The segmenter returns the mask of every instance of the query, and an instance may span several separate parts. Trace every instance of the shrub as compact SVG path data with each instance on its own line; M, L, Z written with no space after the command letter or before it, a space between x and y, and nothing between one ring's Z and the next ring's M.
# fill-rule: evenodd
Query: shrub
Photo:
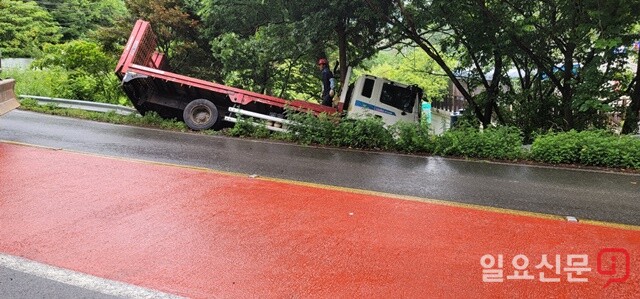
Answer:
M395 149L403 152L410 153L421 152L425 153L433 151L433 142L429 135L428 127L422 124L418 124L403 122L398 122L390 128L392 133L395 138Z
M238 117L238 120L232 128L227 131L228 136L242 137L265 138L269 138L270 132L263 123L254 123L254 118Z
M605 131L585 131L579 132L572 130L568 132L551 133L537 137L534 141L531 148L530 157L534 160L553 164L566 163L568 164L581 162L581 151L586 144L594 143L603 138L609 137L612 135Z
M580 132L572 131L567 132L553 133L541 136L535 139L531 149L531 157L535 160L543 162L558 164L559 163L578 163L586 165L625 168L631 168L640 169L640 140L629 136L617 136L605 131L584 131Z
M311 113L301 113L290 111L288 113L288 119L294 122L289 128L290 140L304 144L311 144L337 146L365 149L388 149L392 147L393 143L393 139L391 133L385 127L381 119L370 117L359 119L342 119L336 114L332 115L322 114L315 116Z
M157 112L153 111L148 111L144 116L140 117L137 121L138 124L143 125L153 125L153 126L161 124L164 120Z
M84 100L124 105L130 105L122 90L119 85L120 83L117 77L112 74L98 78L82 72L65 70L60 67L53 67L42 69L11 69L3 71L2 77L14 78L16 81L16 93L20 95L29 95L80 100Z
M123 102L124 93L119 86L119 81L113 72L112 66L117 62L104 52L102 48L99 44L92 42L79 40L75 40L64 44L52 45L45 45L42 57L41 56L32 63L32 67L44 70L49 69L54 69L63 70L66 74L68 78L66 84L63 84L63 90L58 90L56 97L61 97L79 100L105 102L119 104Z
M53 69L46 69L42 70L38 69L13 69L3 70L2 77L9 77L16 80L15 92L19 95L30 95L50 97L64 97L64 90L68 80L67 72L58 68Z
M481 139L480 155L486 158L515 160L523 157L522 142L523 138L520 130L514 127L499 127L488 129L481 133L482 138Z
M292 111L287 112L288 119L294 123L288 126L291 140L307 145L309 144L330 145L334 137L334 131L336 126L339 121L339 117L336 115L321 114L316 117L311 112L303 113Z
M601 166L621 168L631 168L640 169L640 139L627 136L608 136L591 140L584 144L580 152L580 162L585 165Z
M521 132L517 128L509 127L504 127L492 128L481 131L474 128L462 127L462 128L450 130L435 139L435 144L434 153L442 155L482 158L515 160L523 157Z
M382 119L371 117L361 119L347 119L341 122L334 128L333 135L332 145L364 149L381 149L383 150L391 148L393 144L393 139L391 133L385 128Z

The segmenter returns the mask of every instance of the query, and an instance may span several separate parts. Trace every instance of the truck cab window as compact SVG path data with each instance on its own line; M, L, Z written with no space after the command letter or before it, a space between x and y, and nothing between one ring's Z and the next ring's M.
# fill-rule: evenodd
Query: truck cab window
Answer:
M405 112L412 113L415 102L416 95L414 91L410 88L404 88L393 84L385 83L383 86L380 101L385 104L389 105L398 109Z
M365 80L361 95L364 97L369 98L371 98L373 91L375 81L372 79L367 78Z

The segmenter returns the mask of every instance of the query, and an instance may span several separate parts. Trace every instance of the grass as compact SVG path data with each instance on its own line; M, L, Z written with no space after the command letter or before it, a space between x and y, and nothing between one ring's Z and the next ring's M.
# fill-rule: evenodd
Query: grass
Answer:
M168 120L162 118L154 112L149 112L144 116L140 116L135 114L129 115L123 115L112 112L105 113L81 110L77 109L62 108L51 104L43 105L39 105L36 100L29 99L21 100L21 105L20 109L47 114L61 116L83 119L108 123L148 127L156 128L174 131L187 132L188 128L184 122L174 119ZM210 129L204 133L212 134Z

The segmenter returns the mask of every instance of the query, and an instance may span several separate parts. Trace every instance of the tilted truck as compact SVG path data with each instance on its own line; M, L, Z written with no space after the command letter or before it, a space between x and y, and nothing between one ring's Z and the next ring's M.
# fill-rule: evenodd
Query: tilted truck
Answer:
M156 38L148 22L138 19L116 67L116 74L121 80L124 91L136 109L143 115L149 111L154 111L164 117L181 116L191 130L204 130L221 126L226 122L235 123L241 117L249 117L263 120L269 130L276 131L285 131L288 124L286 108L294 110L317 114L325 113L329 114L338 113L344 117L357 118L372 115L381 119L388 126L400 121L415 123L420 121L422 90L416 86L411 86L368 75L361 76L347 88L342 89L339 102L336 108L299 100L287 100L279 98L177 74L169 71L164 55L156 51ZM350 70L344 82L349 82Z

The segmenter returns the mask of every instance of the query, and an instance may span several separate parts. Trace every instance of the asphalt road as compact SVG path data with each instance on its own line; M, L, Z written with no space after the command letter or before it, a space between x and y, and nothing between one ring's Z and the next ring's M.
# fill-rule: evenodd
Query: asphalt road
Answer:
M106 299L118 298L118 297L106 295L101 293L70 285L15 270L0 266L0 297L16 299L23 298L47 298L54 299L58 298L62 299L67 298L83 298Z
M640 225L640 175L623 174L465 161L440 158L310 147L223 137L171 132L58 117L22 111L13 111L0 118L0 140L11 141L97 154L202 167L219 170L369 190L434 199L558 215L625 224Z

